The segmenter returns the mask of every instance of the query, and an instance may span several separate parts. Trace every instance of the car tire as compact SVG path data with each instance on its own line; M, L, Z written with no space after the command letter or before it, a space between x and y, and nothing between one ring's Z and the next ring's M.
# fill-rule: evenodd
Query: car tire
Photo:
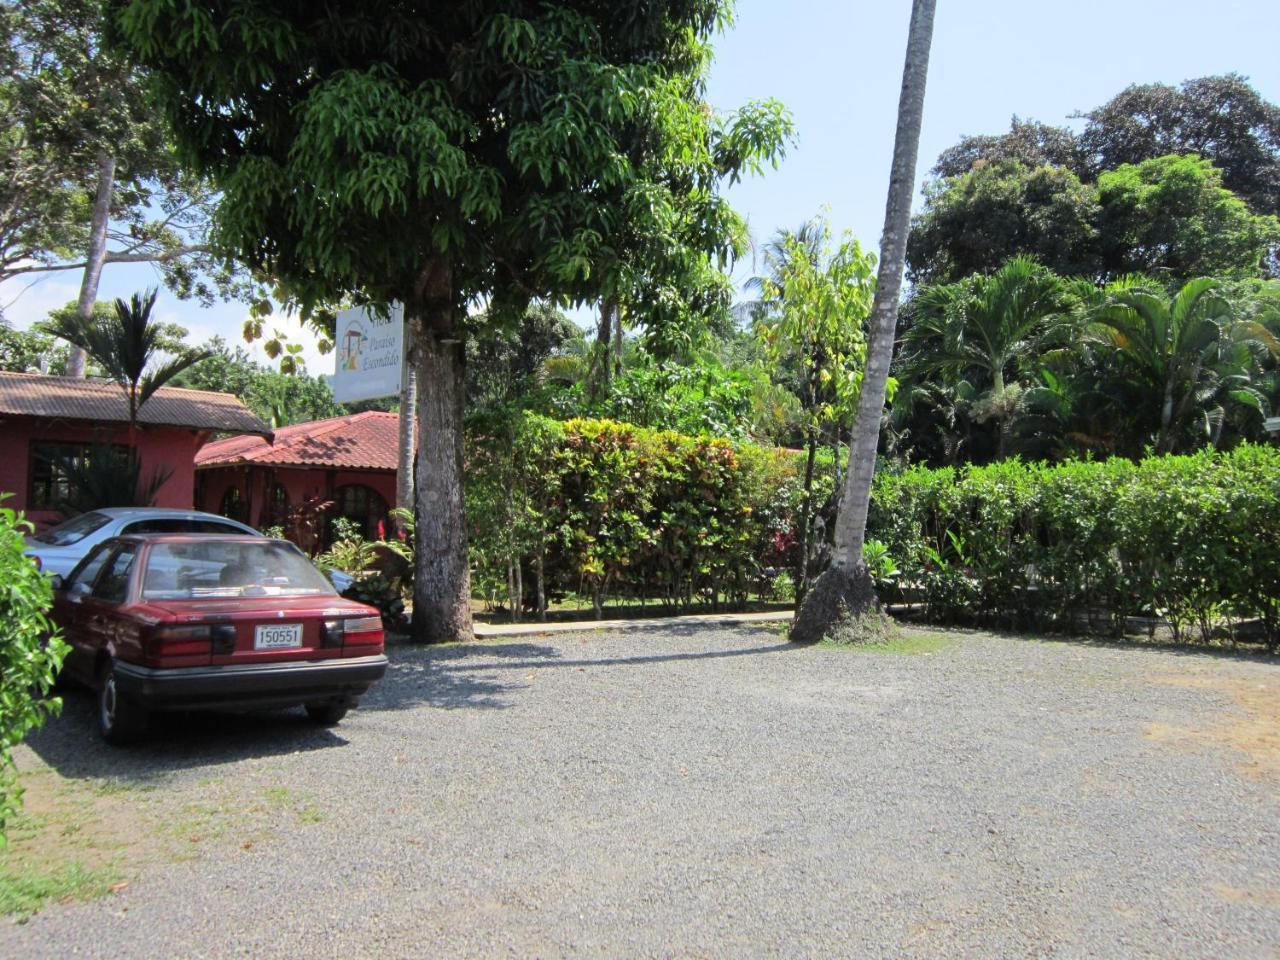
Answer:
M108 744L123 745L137 740L146 732L150 713L137 703L120 694L117 684L113 661L108 661L101 673L98 686L96 719L100 735Z
M309 719L315 724L328 727L336 725L347 715L349 708L349 704L343 701L319 701L305 704L305 708Z

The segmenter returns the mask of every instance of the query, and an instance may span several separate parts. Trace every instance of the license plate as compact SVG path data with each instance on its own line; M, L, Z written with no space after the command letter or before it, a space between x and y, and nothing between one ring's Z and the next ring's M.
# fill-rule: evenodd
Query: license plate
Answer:
M254 648L260 650L297 648L302 646L302 624L277 624L256 626Z

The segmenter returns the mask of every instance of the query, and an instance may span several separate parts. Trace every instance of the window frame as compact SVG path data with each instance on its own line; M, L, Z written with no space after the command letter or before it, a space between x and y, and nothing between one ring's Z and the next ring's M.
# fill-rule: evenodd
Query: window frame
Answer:
M137 568L136 566L141 549L139 544L126 542L115 545L116 549L98 574L88 596L97 602L117 606L127 602L130 596L130 587ZM109 570L113 569L119 558L127 552L129 553L129 561L122 578L122 589L117 599L115 594L104 596L99 594Z
M73 588L78 584L84 585L85 589L80 595L85 596L91 595L93 589L106 564L120 545L108 539L92 547L89 551L64 578L62 589L70 594L74 592ZM87 580L83 579L83 573L99 555L103 555L103 561Z

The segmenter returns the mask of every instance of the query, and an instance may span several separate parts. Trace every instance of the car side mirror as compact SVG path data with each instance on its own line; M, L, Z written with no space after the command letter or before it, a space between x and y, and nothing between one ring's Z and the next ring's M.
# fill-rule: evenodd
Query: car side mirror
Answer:
M55 574L50 579L50 585L54 591L61 591L64 587L64 578L60 575Z

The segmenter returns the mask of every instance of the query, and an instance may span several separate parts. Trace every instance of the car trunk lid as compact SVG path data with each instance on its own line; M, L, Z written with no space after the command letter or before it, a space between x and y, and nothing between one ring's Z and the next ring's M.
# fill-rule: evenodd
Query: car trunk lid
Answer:
M364 608L336 596L309 596L305 597L217 598L160 601L150 604L168 624L179 625L209 624L214 628L211 664L264 663L303 659L323 659L342 655L342 638L326 638L325 621L361 615Z

